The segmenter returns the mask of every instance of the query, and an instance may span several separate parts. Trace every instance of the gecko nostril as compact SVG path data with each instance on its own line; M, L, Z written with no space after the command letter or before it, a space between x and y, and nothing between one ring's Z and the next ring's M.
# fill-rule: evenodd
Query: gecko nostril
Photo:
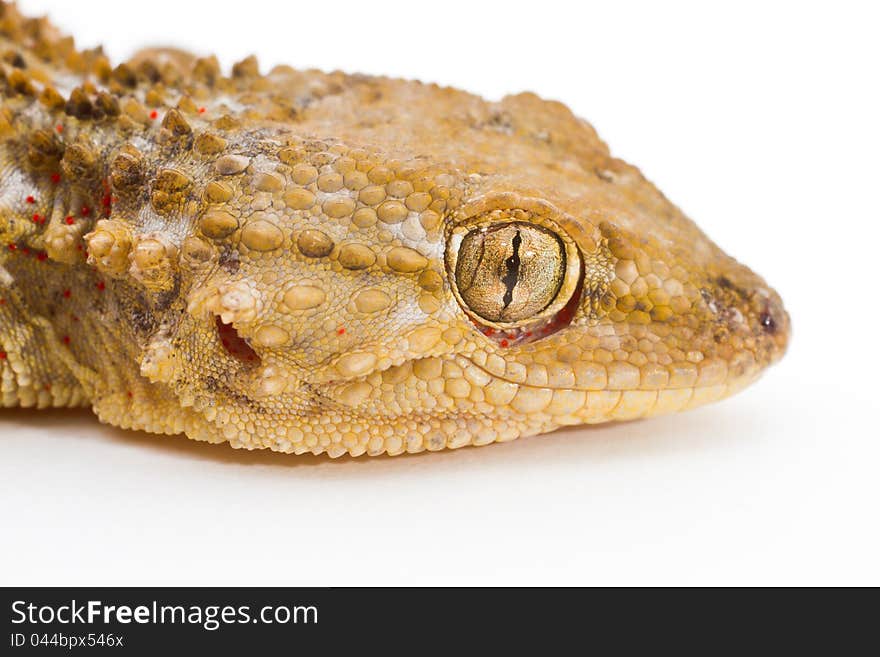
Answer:
M776 320L769 310L765 310L760 317L760 322L765 332L766 332L772 335L776 333L778 329L778 325Z
M789 332L790 328L788 316L777 294L766 294L758 319L761 327L766 335L776 338L784 339Z

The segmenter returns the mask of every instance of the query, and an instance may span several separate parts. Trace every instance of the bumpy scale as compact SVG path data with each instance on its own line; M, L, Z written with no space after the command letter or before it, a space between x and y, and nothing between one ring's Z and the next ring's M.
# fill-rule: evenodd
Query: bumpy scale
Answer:
M762 279L724 253L631 166L611 156L592 128L562 105L524 93L492 103L459 90L393 79L276 68L262 76L253 57L242 61L225 78L215 60L172 50L150 50L114 67L99 50L80 51L44 19L27 19L9 4L0 5L0 392L3 406L90 406L101 420L121 427L293 453L398 454L507 441L569 425L635 418L686 409L722 398L746 386L785 352L790 322L778 296Z

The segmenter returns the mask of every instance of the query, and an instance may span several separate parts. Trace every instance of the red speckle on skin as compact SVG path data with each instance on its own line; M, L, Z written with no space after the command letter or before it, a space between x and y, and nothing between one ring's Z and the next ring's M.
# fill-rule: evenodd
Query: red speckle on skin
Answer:
M75 322L78 322L79 320L78 316L74 315L71 315L71 320Z
M44 261L48 259L48 255L44 252L41 252L36 255L38 261Z
M502 339L500 342L500 346L503 347L508 347L509 345L509 343L507 339Z
M0 298L0 305L5 305L6 301L6 299L4 298Z
M62 341L65 345L69 345L70 343L70 337L65 335L65 336L62 337Z
M75 224L74 223L75 219L71 216L67 216L65 219L65 222L69 225Z
M4 351L0 351L0 360L6 359L7 357L7 353Z
M70 289L65 289L62 294L64 298L70 298L72 293Z
M29 195L29 196L26 197L26 202L30 204L34 204L35 203L35 199L34 197Z
M200 114L204 114L206 112L206 108L204 107L200 107L198 110L198 111Z
M50 177L50 179L53 184L57 184L59 183L61 179L61 175L58 173L52 173Z
M155 119L158 117L158 113L156 110L152 110L149 115L151 119Z
M30 253L30 249L27 247L23 247L22 249L22 253L25 255L29 255Z
M97 289L100 291L104 291L106 287L104 281L99 281L96 285Z
M110 194L105 194L102 199L102 206L106 208L107 208L111 207L112 199Z
M492 336L495 332L494 328L488 327L487 327L483 329L483 331L484 335L488 336Z
M44 391L48 391L47 392L51 390L51 386L50 384L46 384L45 386L44 384Z
M133 395L132 391L127 391L127 397L132 399Z
M339 335L343 335L346 331L347 330L343 327L339 327L337 330L337 334Z
M9 243L8 245L8 249L11 251L16 251L17 247L14 243Z
M63 126L64 125L58 124L55 128L58 133L64 132L63 131Z
M32 221L37 224L41 224L45 222L45 217L42 216L37 213L35 213L32 217Z
M91 209L87 206L82 206L81 211L82 216L89 216Z
M532 337L533 334L532 331L528 331L525 333L525 337Z

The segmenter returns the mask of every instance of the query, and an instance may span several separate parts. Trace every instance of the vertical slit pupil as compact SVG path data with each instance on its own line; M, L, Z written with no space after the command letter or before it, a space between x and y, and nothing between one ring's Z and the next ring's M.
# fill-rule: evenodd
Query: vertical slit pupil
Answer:
M506 309L512 301L513 291L517 283L520 264L519 248L522 242L522 238L518 229L512 241L513 254L505 260L506 274L501 278L506 288L503 298L503 308Z

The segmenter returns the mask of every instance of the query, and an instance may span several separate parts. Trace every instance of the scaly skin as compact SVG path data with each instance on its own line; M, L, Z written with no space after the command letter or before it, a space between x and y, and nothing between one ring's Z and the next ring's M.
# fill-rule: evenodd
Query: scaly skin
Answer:
M727 396L747 385L785 352L790 323L777 294L751 271L727 256L633 167L611 156L592 128L562 105L523 93L494 104L462 91L409 81L278 68L262 77L253 58L240 62L223 78L215 61L169 50L144 52L114 69L100 51L78 51L46 21L23 19L12 5L0 8L0 240L0 357L4 406L91 406L101 420L118 426L255 448L301 453L397 454L506 441L568 425L635 418L686 409Z

